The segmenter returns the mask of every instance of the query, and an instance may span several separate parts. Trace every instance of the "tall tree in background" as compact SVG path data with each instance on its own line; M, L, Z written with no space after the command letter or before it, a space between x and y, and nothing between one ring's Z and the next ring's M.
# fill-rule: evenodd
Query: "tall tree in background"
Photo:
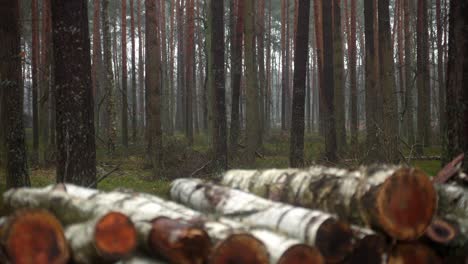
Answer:
M51 126L52 113L50 112L51 108L51 99L52 89L50 77L51 76L52 56L51 21L51 11L50 0L44 0L42 7L43 11L42 20L42 29L41 62L41 90L40 92L41 96L39 101L40 111L40 130L41 140L44 145L43 161L46 163L51 161L51 156L53 156L54 142L51 142L54 140L50 135L55 128Z
M138 85L139 93L138 91L139 96L138 105L138 113L140 125L140 128L144 128L145 112L144 98L145 100L144 91L144 76L143 47L142 24L141 20L142 20L141 0L137 0L137 15L138 21L137 19L138 31L138 42L139 46L138 53L139 60L138 61Z
M100 22L101 4L101 0L93 0L93 36L92 69L92 82L93 86L94 110L96 132L99 136L100 132L100 99L102 86L100 77L102 69L102 60L101 37L101 26Z
M323 89L324 111L325 149L324 158L330 162L335 162L337 159L337 145L335 125L334 104L334 56L332 48L325 48L323 51ZM332 18L332 1L323 1L322 5L323 47L333 47L333 40L334 42L332 31L333 27Z
M461 0L451 0L450 5L449 40L447 81L446 86L446 120L447 132L444 147L443 163L448 162L463 151L465 153L464 170L468 170L468 141L468 90L466 86L468 82L468 48L468 18L466 15L468 11L468 2Z
M405 77L405 93L404 116L404 120L407 131L406 132L408 144L412 145L415 141L414 128L414 107L413 92L414 88L413 81L413 67L412 69L413 61L413 36L411 30L411 26L413 21L413 17L411 13L412 6L410 1L404 1L404 28L405 50L405 61L404 65Z
M258 147L259 124L260 120L258 104L258 91L257 72L255 64L255 38L254 34L255 24L255 0L245 2L244 12L245 22L244 32L245 38L245 42L244 46L245 50L246 80L246 93L247 97L246 112L246 123L247 145L247 152L246 154L248 163L253 165L255 161L255 154Z
M231 149L234 153L237 148L238 140L240 133L240 116L239 118L240 91L242 71L242 51L244 12L243 10L244 6L244 0L237 0L236 2L237 4L235 13L236 23L233 23L234 27L232 29L233 35L231 45L231 87L232 93L231 114L230 141Z
M357 103L358 93L357 86L356 63L357 58L356 43L356 0L350 0L350 4L351 8L350 13L350 28L348 40L348 52L350 87L350 119L351 145L354 146L358 143L358 108Z
M399 161L398 142L399 144L398 133L399 129L398 116L398 105L397 100L394 73L393 46L391 35L391 31L389 9L389 0L380 0L378 6L378 23L379 47L380 71L380 87L383 100L383 112L384 120L382 120L383 138L385 157L386 162L396 163Z
M419 156L423 154L423 147L428 146L430 143L431 118L430 117L430 84L429 61L429 45L427 15L427 0L418 0L417 31L417 86L418 96L417 119L417 131L418 135L417 137L418 141L416 152Z
M38 10L38 0L32 0L31 2L32 38L32 56L31 60L32 64L31 66L32 70L32 97L33 131L33 149L32 153L31 162L34 165L39 162L39 128L38 103L39 77L38 73L39 53L39 34L38 23L39 19Z
M439 104L439 131L442 141L444 136L442 136L445 132L445 87L444 64L444 50L442 41L443 31L443 24L441 8L441 0L436 0L436 16L437 38L437 78L438 82Z
M105 70L105 81L103 85L103 90L105 94L105 107L106 115L105 121L106 139L107 151L108 155L112 156L115 150L115 147L117 136L115 104L114 88L115 90L114 76L112 64L111 44L112 38L111 40L110 26L111 24L109 16L109 0L102 0L102 11L103 39L103 49L104 57L103 66Z
M316 59L317 61L318 87L319 117L320 118L319 123L319 130L320 134L324 134L324 123L325 109L324 101L323 69L323 35L322 6L322 0L314 0L314 14L315 38L317 53Z
M334 97L335 119L335 125L336 131L338 152L342 153L346 147L346 137L345 102L344 60L343 51L342 33L341 12L341 0L333 0L333 39L334 79Z
M128 108L127 85L128 78L127 73L127 36L126 32L127 28L126 17L127 14L126 7L127 0L122 0L121 29L121 38L122 74L121 78L122 82L122 114L121 118L122 124L122 142L124 150L127 155L128 147Z
M295 52L293 98L291 132L290 157L290 167L299 167L304 166L304 138L305 122L304 118L305 108L305 100L306 78L308 55L309 24L310 10L310 1L300 1L298 8L298 16L296 38L295 44L296 46Z
M135 22L134 15L135 17L134 8L134 0L130 0L130 31L132 48L131 51L131 80L132 86L131 90L132 96L131 117L132 125L132 141L136 143L137 137L137 120L136 116L137 100L137 96L136 73L136 53L135 30Z
M185 85L186 92L185 103L185 122L186 120L185 129L185 133L190 145L194 144L193 143L193 97L192 97L194 88L196 87L193 81L194 77L194 54L195 56L194 33L195 24L194 17L194 0L187 0L186 15L187 20L186 23L186 31L185 38L186 36L185 47Z
M159 42L157 18L156 15L156 0L145 0L146 14L146 26L145 30L146 40L145 47L146 45L146 88L149 93L149 99L147 102L149 110L149 142L150 156L153 167L153 174L156 176L161 168L163 160L162 159L162 146L161 111L160 105L161 101L161 54Z
M212 32L211 39L211 48L210 52L212 53L213 84L210 86L214 89L212 93L213 95L213 157L215 164L215 168L219 170L227 170L227 131L225 99L225 81L224 58L224 50L225 46L224 41L224 1L210 0Z
M7 189L25 186L30 186L30 182L27 165L27 156L25 144L25 132L23 122L23 98L21 68L20 30L19 15L20 14L18 1L0 0L0 38L2 41L0 49L0 81L0 88L3 94L1 105L3 109L5 121L5 128L6 156L6 185Z
M288 70L287 57L286 48L287 50L286 42L288 41L286 31L288 30L287 15L288 10L287 9L287 0L281 0L281 130L286 132L287 128L286 119L287 108L287 104L286 100L287 96L287 80Z
M256 31L257 40L256 38L257 45L257 49L258 61L257 59L258 67L258 74L259 96L259 100L258 104L259 110L259 133L258 138L260 147L263 143L263 138L265 123L265 105L266 103L265 98L266 90L265 57L265 36L265 0L257 0L258 5L257 6L258 19L255 24L256 24Z
M57 182L67 182L85 186L96 185L96 151L94 129L93 102L92 97L90 44L88 27L87 0L68 1L52 0L52 16L53 42L55 63L56 105L58 155L57 160Z
M365 40L365 72L366 116L366 136L367 134L366 142L368 150L368 162L377 161L381 160L381 156L379 152L380 147L378 133L379 126L378 125L379 121L378 120L379 116L377 113L378 104L377 79L377 66L375 62L375 59L377 55L374 34L375 34L374 23L374 17L376 9L375 10L374 0L364 0Z

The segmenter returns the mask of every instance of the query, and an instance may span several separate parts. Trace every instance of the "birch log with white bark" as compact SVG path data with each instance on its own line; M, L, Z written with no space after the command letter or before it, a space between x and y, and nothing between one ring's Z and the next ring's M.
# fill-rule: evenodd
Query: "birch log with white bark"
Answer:
M437 194L429 178L425 173L418 169L389 166L378 166L362 167L356 170L352 170L315 166L307 169L261 170L233 170L225 173L221 184L245 191L251 192L262 197L308 208L323 210L337 215L353 224L371 226L385 232L393 238L401 240L412 240L421 236L431 221L436 209L437 199Z
M351 230L349 226L339 221L332 215L318 211L295 207L289 205L273 202L248 193L228 188L207 183L194 179L180 179L173 181L171 189L171 196L174 200L182 203L201 211L231 218L251 226L266 228L275 231L282 233L311 245L316 246L327 262L338 262L342 260L352 251L353 245L353 238Z
M46 264L50 263L55 264L63 264L68 263L70 256L69 250L62 226L55 216L45 210L18 210L11 216L7 218L1 226L1 240L5 255L2 263L25 263Z
M128 217L123 214L115 212L109 212L100 217L85 222L72 225L66 228L65 235L72 251L72 256L75 263L87 264L90 263L111 263L123 259L132 255L137 245L137 235L135 227Z

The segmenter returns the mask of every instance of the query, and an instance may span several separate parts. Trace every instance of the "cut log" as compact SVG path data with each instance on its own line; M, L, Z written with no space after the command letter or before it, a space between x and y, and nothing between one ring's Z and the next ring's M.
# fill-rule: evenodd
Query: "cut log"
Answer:
M111 212L105 214L101 217L86 222L73 225L67 227L65 234L72 251L73 260L77 263L112 263L132 255L137 245L137 235L135 227L128 217L118 212Z
M45 210L19 210L12 215L6 222L2 230L2 241L7 257L11 263L26 264L46 264L51 263L56 264L67 263L70 256L68 247L61 224L55 216Z
M269 262L268 252L263 243L250 234L236 234L228 236L228 238L218 243L215 247L213 252L210 257L209 264L223 264L227 263L238 264L268 264Z
M383 231L393 238L400 240L413 240L423 235L426 228L430 224L436 208L437 194L428 176L422 171L418 169L382 166L362 167L357 170L350 170L315 166L305 170L292 169L259 171L237 170L228 171L222 178L222 184L227 186L254 193L262 197L309 208L317 209L336 214L341 218L359 226L371 226L376 229Z
M442 260L435 254L433 250L422 244L408 244L398 244L393 248L389 257L388 264L441 264Z
M239 221L251 226L261 227L276 231L297 239L303 242L317 247L327 262L338 262L344 259L352 250L353 238L351 230L349 226L339 221L331 215L320 211L315 211L274 202L246 193L240 191L203 182L199 180L191 179L180 179L172 182L171 193L172 199L204 212L213 213Z
M438 243L445 244L449 244L449 243L454 241L458 235L459 231L457 227L449 222L442 219L436 217L426 231L426 236L432 241Z
M357 239L357 243L352 253L344 262L348 264L358 264L362 263L373 264L378 264L385 263L388 257L387 254L388 249L386 241L384 236L380 235L369 229L352 226L353 234Z
M8 191L4 195L4 200L7 205L12 208L49 208L63 222L69 224L74 224L96 218L107 212L116 211L120 212L128 216L133 221L138 232L138 238L148 251L152 252L156 252L161 248L152 248L153 244L149 243L151 231L155 228L150 222L158 217L180 217L181 214L174 211L165 206L166 202L164 201L158 204L149 201L148 199L130 194L114 192L109 194L90 189L77 187L72 185L67 185L65 189L63 185L51 186L42 189L22 188ZM196 243L198 258L191 253L195 250L190 248L190 252L183 252L188 248L179 248L181 256L193 256L192 263L199 263L200 259L205 260L209 257L206 243ZM190 238L183 237L179 234L179 230L175 230L174 233L164 238L170 240L176 238L181 240L169 241L163 242L167 244L182 244L187 243L193 245L190 241ZM167 256L171 255L164 252L157 252L162 255ZM203 240L210 241L207 235ZM177 260L167 259L171 262L177 262Z

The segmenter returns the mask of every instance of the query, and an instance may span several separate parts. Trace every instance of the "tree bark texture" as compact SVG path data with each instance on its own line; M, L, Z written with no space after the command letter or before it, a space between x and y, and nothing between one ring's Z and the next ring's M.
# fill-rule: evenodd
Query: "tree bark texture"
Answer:
M249 225L270 229L287 235L310 245L316 246L327 261L334 262L340 262L352 249L352 233L350 228L346 225L336 220L332 215L318 211L295 207L263 199L254 195L228 188L214 185L197 180L185 179L180 179L172 182L171 193L171 198L202 212L213 213L228 217Z
M128 147L128 109L129 111L128 102L128 81L127 58L127 0L122 0L121 15L121 47L122 69L122 74L121 78L122 82L121 91L122 100L121 123L121 129L122 127L121 136L122 144L124 148L125 155L127 155Z
M422 171L415 169L392 167L363 167L357 170L348 170L317 166L304 170L298 170L294 169L284 170L247 171L237 170L228 171L223 177L221 184L253 193L259 196L309 208L317 209L336 214L342 219L358 225L370 225L399 240L410 240L420 237L430 223L435 212L437 195L429 178Z
M92 95L90 46L88 26L87 1L82 0L74 1L66 1L52 0L52 11L53 39L55 67L56 106L58 155L57 160L57 182L66 182L89 186L95 184L96 174L96 156L93 107Z

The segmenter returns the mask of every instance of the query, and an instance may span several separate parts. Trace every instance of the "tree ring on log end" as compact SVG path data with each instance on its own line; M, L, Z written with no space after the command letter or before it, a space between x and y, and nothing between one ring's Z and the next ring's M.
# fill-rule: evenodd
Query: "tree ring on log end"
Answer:
M389 257L388 264L441 264L442 260L435 254L433 250L422 244L416 243L414 244L407 243L403 244L399 244L394 248L393 248L391 253Z
M315 245L320 252L328 263L336 263L340 262L348 255L352 252L353 248L352 242L353 236L352 230L348 225L343 222L330 218L321 224L317 232L316 243Z
M148 240L149 247L154 253L160 255L170 261L170 263L205 263L208 257L211 247L211 242L209 236L203 229L182 220L176 220L166 217L158 217L152 221L152 228Z
M226 239L220 242L214 249L209 262L211 264L269 264L269 255L267 250L264 244L253 236L249 234L235 234L230 236Z
M106 259L111 259L116 260L128 256L133 253L137 245L137 234L133 223L126 215L116 212L110 212L99 219L95 226L94 237L95 245L98 252Z
M279 260L277 264L321 264L325 263L324 259L320 252L316 248L303 244L299 244L290 248L285 252L283 254Z
M438 243L447 244L454 240L457 236L459 233L457 226L451 224L439 218L435 218L431 225L427 228L426 232L426 236L430 238L433 241Z
M395 238L401 240L413 240L423 235L426 229L431 223L436 207L436 202L437 195L434 187L428 176L422 171L418 169L408 168L403 168L398 170L381 185L377 195L377 220L386 233Z
M7 255L12 263L23 264L60 264L68 263L70 256L69 249L64 234L62 226L55 216L44 210L21 210L14 214L5 227L5 235L6 241L5 246Z

